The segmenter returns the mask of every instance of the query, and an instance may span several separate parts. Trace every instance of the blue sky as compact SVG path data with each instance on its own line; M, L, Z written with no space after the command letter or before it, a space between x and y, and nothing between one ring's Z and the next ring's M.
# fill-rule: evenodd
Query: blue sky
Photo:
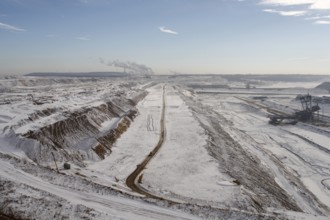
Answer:
M32 72L53 71L85 72L92 71L123 71L123 68L105 65L114 61L122 63L132 62L150 67L156 74L181 73L209 73L230 74L241 73L270 74L330 74L330 0L0 0L0 74L20 74Z

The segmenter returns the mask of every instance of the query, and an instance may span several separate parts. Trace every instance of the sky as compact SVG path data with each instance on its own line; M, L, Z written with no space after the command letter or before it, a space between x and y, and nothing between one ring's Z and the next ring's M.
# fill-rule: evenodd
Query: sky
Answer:
M127 71L122 65L140 67L150 70L156 74L171 74L175 73L194 74L330 74L330 0L0 0L0 74L5 75L25 74L32 72L81 72L104 71Z

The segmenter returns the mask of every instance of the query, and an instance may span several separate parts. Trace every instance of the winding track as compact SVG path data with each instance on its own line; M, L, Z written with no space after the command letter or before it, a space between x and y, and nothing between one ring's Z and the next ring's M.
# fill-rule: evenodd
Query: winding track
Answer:
M150 193L145 189L139 185L138 180L138 179L145 168L151 160L161 148L164 142L166 133L165 124L165 112L166 108L165 93L166 88L163 85L163 99L161 116L160 125L160 135L159 140L156 146L155 147L148 155L137 167L127 178L126 181L126 185L132 190L138 193L146 196L152 198L159 199L163 200L164 198L154 195Z

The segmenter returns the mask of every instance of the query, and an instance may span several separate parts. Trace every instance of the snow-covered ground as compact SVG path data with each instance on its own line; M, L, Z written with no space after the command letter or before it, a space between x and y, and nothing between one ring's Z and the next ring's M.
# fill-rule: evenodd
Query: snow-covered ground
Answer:
M262 85L257 87L264 88L297 88L301 88L310 89L314 88L320 84L322 83L319 81L315 81L317 82L271 82L265 83Z
M29 219L180 219L327 219L330 215L330 134L328 129L315 125L300 123L294 126L273 126L268 124L269 108L290 113L300 107L294 99L297 94L306 89L292 89L290 84L280 91L269 87L264 89L218 89L214 91L186 90L184 85L199 82L190 75L191 82L181 79L156 77L152 79L68 79L24 78L0 80L0 215ZM139 194L126 186L126 179L149 155L153 156L139 177L139 186L154 197ZM166 130L164 142L156 155L150 153L160 141L162 128ZM63 170L63 162L70 160L71 169ZM265 92L271 94L265 99L253 99ZM165 122L161 123L163 104L165 98ZM56 173L54 159L50 152L54 153L60 172ZM206 83L211 84L213 78L205 77ZM120 124L126 118L125 128ZM138 113L128 119L133 111ZM115 131L120 126L120 132Z
M83 190L71 189L85 186L79 181L66 180L66 176L53 174L58 179L53 181L58 183L53 185L52 181L48 181L23 171L16 167L8 161L4 160L0 160L0 174L1 190L0 207L3 214L19 218L30 219L96 219L198 219L198 218L188 214L159 207L141 201L137 201L117 195L105 194L102 190L95 192L87 192ZM81 186L74 186L56 185L61 182L65 182L68 184L81 184ZM19 210L21 213L11 213L11 210Z
M0 81L3 88L8 88L4 92L0 93L0 100L2 100L0 116L0 135L1 141L7 145L13 145L15 150L2 147L0 151L4 152L8 150L11 154L24 155L44 166L54 167L53 159L50 154L52 151L61 166L66 161L71 161L82 164L84 159L95 160L100 160L93 147L97 146L101 141L103 145L102 138L107 136L110 129L116 127L122 118L126 116L126 113L134 107L133 101L137 97L142 94L143 82L138 83L128 80L108 79L65 79L31 78L27 77L9 81L8 80ZM60 150L53 150L56 148L60 148Z
M328 184L330 173L330 153L328 144L330 141L329 133L319 128L298 123L296 126L289 125L283 126L273 126L268 124L267 114L264 109L231 96L217 95L218 96L203 95L198 99L203 101L203 103L210 106L225 118L223 126L228 134L249 152L257 156L262 162L266 166L270 169L280 187L286 191L297 203L300 208L305 212L315 214L320 212L329 216L330 198L330 194Z
M82 174L92 177L97 182L110 181L118 187L122 188L126 186L125 181L129 174L133 172L136 167L155 146L159 138L160 126L160 120L162 101L162 86L160 85L147 89L149 95L136 106L139 112L138 116L134 120L134 122L126 132L120 137L112 148L112 152L108 157L101 161L95 163L93 162L83 170L81 170Z
M231 204L235 200L239 200L240 195L240 187L233 183L234 179L226 174L219 171L218 164L207 151L207 136L204 129L199 126L198 122L193 116L192 112L180 97L176 90L169 86L167 89L166 102L166 138L161 150L143 173L143 186L147 189L161 195L172 197L192 202L194 200L203 204Z

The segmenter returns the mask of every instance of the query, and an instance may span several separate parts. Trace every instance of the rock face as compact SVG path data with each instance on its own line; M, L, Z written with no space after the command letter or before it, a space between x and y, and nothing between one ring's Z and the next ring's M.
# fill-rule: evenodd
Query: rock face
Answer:
M35 140L38 144L34 148L37 153L34 155L30 155L30 159L38 163L43 163L46 158L50 158L51 151L55 154L56 160L61 162L70 161L78 165L83 166L83 160L95 160L104 159L107 155L111 153L111 147L124 131L125 132L133 120L137 113L134 107L138 101L146 95L146 93L140 93L133 99L118 99L112 100L98 106L80 110L73 112L65 119L43 127L37 130L29 131L22 135L26 138ZM111 122L111 126L106 128L102 124L106 122Z
M2 110L0 114L0 134L2 141L1 146L2 150L8 151L20 157L26 157L43 166L54 165L54 159L60 164L67 162L80 166L84 166L84 160L101 160L111 153L111 147L122 133L126 131L138 113L135 107L138 102L144 98L148 93L141 88L140 82L126 80L83 78L21 78L0 80L0 88L12 88L2 93L0 99Z

